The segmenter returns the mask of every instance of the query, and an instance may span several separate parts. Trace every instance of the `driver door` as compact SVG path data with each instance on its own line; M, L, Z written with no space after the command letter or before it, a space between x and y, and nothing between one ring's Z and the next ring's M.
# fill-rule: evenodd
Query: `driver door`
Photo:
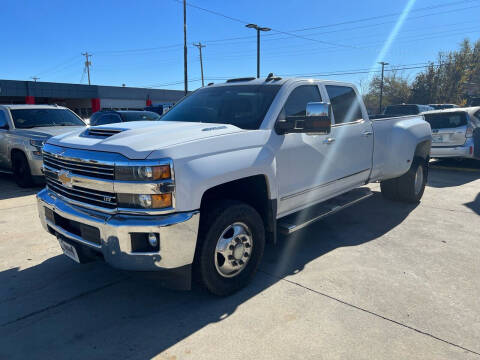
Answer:
M335 174L331 171L332 165L330 161L332 148L328 142L330 135L321 135L301 133L289 133L282 136L282 142L278 150L276 160L279 198L278 209L279 217L286 215L331 197L333 189L329 187L329 182L335 180ZM318 85L300 85L293 89L288 97L278 119L294 116L305 116L307 103L323 101Z

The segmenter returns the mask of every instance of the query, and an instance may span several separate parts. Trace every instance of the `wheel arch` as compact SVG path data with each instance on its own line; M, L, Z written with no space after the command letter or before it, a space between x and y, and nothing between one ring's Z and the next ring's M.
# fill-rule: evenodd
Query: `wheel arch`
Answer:
M271 193L269 183L266 175L254 175L230 181L211 187L204 192L201 199L200 210L200 214L204 213L217 202L224 199L241 201L253 207L261 215L265 227L267 240L276 242L276 227L277 199L270 199Z

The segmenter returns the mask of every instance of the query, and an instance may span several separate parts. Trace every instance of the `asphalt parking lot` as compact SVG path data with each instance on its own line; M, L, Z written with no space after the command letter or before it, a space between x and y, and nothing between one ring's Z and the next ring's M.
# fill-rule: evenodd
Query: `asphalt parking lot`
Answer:
M101 263L78 265L62 255L58 243L42 229L38 220L34 193L39 189L21 190L6 175L0 177L0 359L39 359L43 358L96 359L114 358L125 359L255 359L472 359L480 356L480 172L448 169L432 169L423 200L418 206L385 201L379 192L379 184L371 185L376 194L365 201L279 241L278 246L269 245L260 271L249 287L229 298L217 298L198 288L188 293L164 289L149 281L116 271Z

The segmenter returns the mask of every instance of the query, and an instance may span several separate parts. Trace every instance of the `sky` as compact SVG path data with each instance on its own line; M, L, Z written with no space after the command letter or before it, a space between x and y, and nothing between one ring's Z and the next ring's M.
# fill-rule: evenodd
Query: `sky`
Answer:
M380 61L388 61L387 71L393 68L410 79L429 61L435 62L439 51L455 50L464 38L480 39L480 24L476 15L480 14L480 0L355 0L187 0L187 30L189 91L201 86L199 52L192 44L201 42L207 46L202 48L205 82L222 82L231 77L256 76L256 34L254 30L246 28L244 24L253 23L273 29L262 34L261 49L261 75L265 76L271 72L283 76L306 76L352 82L364 90L373 75L378 74ZM183 89L183 8L181 0L89 0L75 1L53 0L2 0L2 55L0 59L0 79L31 80L32 75L39 77L39 81L75 83L87 83L82 52L91 52L91 84L103 85Z

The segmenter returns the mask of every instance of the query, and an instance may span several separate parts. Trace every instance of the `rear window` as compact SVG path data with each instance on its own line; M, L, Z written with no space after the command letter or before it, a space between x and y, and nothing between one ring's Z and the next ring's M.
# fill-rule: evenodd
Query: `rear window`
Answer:
M456 113L443 113L425 114L425 119L430 125L432 129L454 128L467 125L467 117L465 112L460 112Z
M385 115L401 116L404 115L415 115L419 113L418 107L415 105L396 105L392 106L387 106L384 112Z

